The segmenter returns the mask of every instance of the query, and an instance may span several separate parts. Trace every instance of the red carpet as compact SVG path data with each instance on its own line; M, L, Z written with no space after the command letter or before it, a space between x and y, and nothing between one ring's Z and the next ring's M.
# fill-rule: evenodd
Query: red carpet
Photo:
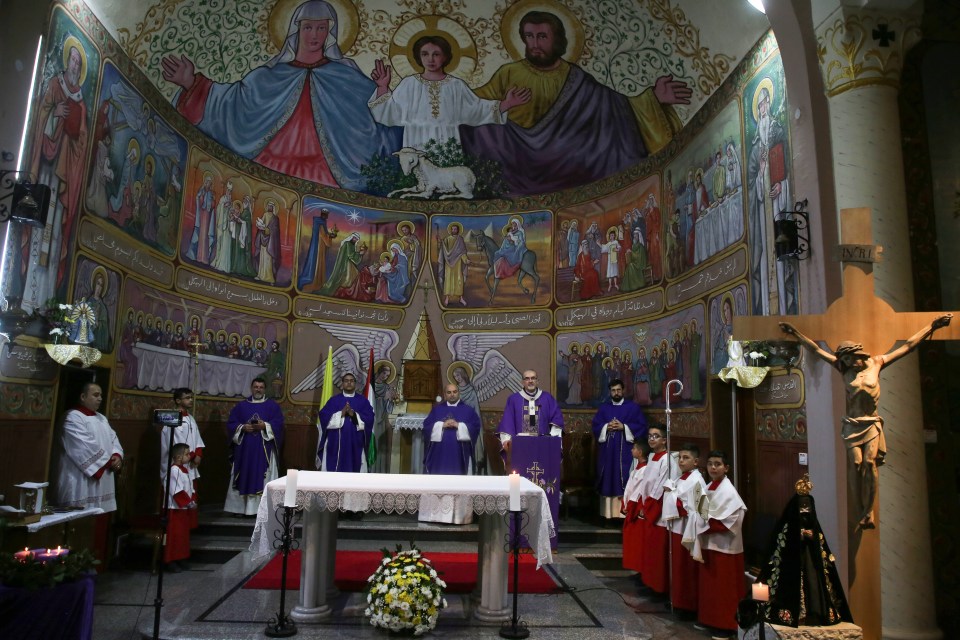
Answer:
M367 578L373 574L383 557L380 551L337 551L335 578L336 585L341 591L352 592L363 591L367 585ZM446 593L471 593L476 585L477 555L470 553L430 553L426 555L447 585ZM544 570L536 570L536 558L523 554L520 558L520 574L519 581L520 593L535 593L539 594L558 593L560 589L551 576ZM278 555L273 558L242 587L245 589L280 589L283 556ZM300 589L300 551L291 551L288 563L287 589L294 590ZM508 586L512 593L513 563L511 558L509 562Z

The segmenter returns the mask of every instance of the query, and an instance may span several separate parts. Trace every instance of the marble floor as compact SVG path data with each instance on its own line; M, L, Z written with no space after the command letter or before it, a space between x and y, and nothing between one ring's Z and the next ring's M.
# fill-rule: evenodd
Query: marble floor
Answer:
M640 596L632 579L611 560L617 551L609 545L582 544L563 547L546 569L562 589L562 593L547 595L521 594L518 609L533 638L584 640L623 638L702 640L711 636L694 628L692 623L678 620L662 604ZM187 572L163 575L163 600L158 637L201 640L263 638L265 625L279 608L280 591L242 589L242 584L262 566L267 559L253 560L248 552L241 552L225 563L190 562ZM157 579L147 569L116 569L98 576L93 637L97 640L129 640L154 637ZM390 634L372 627L362 615L364 604L359 594L343 593L334 603L334 617L323 624L299 625L297 637L314 639L387 638ZM469 596L452 595L447 598L449 605L441 614L438 626L428 637L447 638L498 638L499 624L481 623L472 617L474 603ZM476 550L470 542L437 540L417 544L425 552ZM376 550L387 544L382 539L350 539L337 542L340 549ZM287 611L297 602L297 591L287 592ZM375 530L376 521L367 524Z

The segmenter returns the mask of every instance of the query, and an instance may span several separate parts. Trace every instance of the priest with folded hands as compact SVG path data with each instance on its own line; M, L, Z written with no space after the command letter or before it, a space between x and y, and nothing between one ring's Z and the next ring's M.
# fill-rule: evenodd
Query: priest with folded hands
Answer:
M475 468L473 455L477 439L481 431L481 420L475 409L460 401L458 384L450 384L445 387L444 400L434 407L423 422L423 432L425 444L424 473L431 475L472 475ZM424 495L420 500L419 521L458 524L469 524L472 519L472 500L451 496Z
M320 409L319 418L320 437L317 454L317 467L323 471L352 472L367 472L367 465L365 453L373 427L374 419L374 411L367 399L356 392L356 377L351 373L345 373L341 379L341 393L333 397Z

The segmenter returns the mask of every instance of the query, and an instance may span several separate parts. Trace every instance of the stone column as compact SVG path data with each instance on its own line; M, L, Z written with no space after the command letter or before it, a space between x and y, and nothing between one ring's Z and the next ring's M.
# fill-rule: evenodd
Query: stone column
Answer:
M920 40L919 16L865 10L846 6L838 8L817 26L821 70L829 102L838 210L850 207L871 207L874 243L883 247L883 261L873 269L876 293L897 311L913 311L914 301L897 95L904 53ZM849 526L850 574L850 600L856 622L864 628L864 638L927 640L943 637L936 627L924 452L922 442L922 411L917 357L915 353L892 366L881 377L880 413L884 418L888 453L880 474L878 529L860 531L854 518Z

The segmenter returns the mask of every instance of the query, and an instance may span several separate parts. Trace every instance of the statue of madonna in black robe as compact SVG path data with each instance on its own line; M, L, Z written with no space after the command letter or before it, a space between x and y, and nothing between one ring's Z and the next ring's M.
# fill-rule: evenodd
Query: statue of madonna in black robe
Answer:
M761 570L759 581L769 585L770 598L765 613L766 620L772 623L794 627L801 626L824 626L853 621L836 568L834 557L830 550L817 518L813 496L797 493L789 502L775 528L771 554L766 566Z

